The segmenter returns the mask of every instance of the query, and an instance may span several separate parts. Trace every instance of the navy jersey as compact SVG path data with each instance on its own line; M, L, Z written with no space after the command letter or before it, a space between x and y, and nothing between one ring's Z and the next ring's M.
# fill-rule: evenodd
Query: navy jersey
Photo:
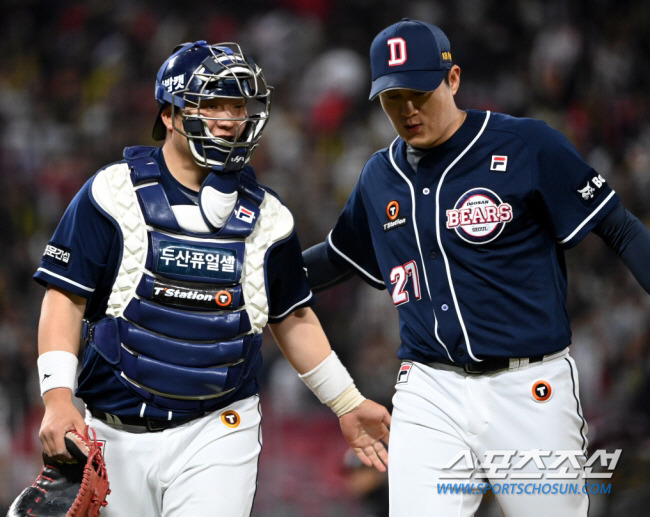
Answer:
M399 312L401 344L398 355L401 359L463 363L488 357L522 357L552 353L570 345L571 335L566 305L567 285L564 250L576 244L619 203L617 195L600 175L582 159L566 138L543 122L470 109L462 126L448 141L421 154L415 171L408 161L406 143L398 137L390 147L374 154L366 163L359 180L328 239L328 253L353 265L367 282L378 288L387 288Z
M87 305L84 317L92 323L105 316L109 298L122 256L123 246L119 230L97 205L92 193L93 176L81 189L69 205L45 250L44 256L34 277L40 283L54 285L87 299ZM266 286L268 302L268 321L272 323L280 321L297 308L312 305L312 297L304 272L304 264L297 235L294 230L287 238L273 245L266 255ZM84 353L78 393L88 405L97 405L109 412L124 415L138 415L141 401L127 390L115 377L110 367L94 352L92 347L87 347ZM177 208L181 205L196 205L197 193L185 188L176 181L165 166L161 151L157 150L152 155L158 163L162 174L160 182L171 206ZM223 405L253 394L259 389L253 374L250 381L238 387L237 391L223 399ZM241 174L255 175L250 168L246 168Z

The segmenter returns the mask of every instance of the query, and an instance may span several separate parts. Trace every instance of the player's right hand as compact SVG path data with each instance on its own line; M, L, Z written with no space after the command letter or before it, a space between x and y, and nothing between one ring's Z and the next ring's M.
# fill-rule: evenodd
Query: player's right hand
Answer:
M39 437L43 447L43 451L46 456L62 461L73 460L65 445L64 436L67 431L75 430L82 435L86 427L83 417L73 403L71 390L67 388L55 388L44 393L43 398L45 406L45 410L39 433Z
M388 461L388 453L386 446L389 440L391 416L385 407L370 400L366 399L355 409L343 415L339 419L342 431L345 438L363 464L369 467L374 467L381 472L385 472Z

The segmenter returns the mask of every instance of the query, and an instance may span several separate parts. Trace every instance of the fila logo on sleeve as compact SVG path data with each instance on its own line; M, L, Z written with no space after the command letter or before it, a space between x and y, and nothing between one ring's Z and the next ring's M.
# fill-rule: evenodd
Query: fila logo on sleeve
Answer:
M396 66L404 64L407 60L407 52L406 43L403 38L398 37L387 40L387 45L389 46L390 56L388 63L389 66Z

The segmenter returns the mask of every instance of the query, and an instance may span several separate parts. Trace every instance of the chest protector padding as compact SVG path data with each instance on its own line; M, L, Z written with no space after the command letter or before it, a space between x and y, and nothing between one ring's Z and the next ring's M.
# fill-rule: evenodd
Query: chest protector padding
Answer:
M106 309L106 317L90 326L88 341L111 366L121 382L146 403L168 411L189 411L208 410L217 405L220 397L233 391L245 381L251 368L259 359L263 330L268 318L268 300L265 279L265 258L269 248L293 233L293 217L280 201L242 174L237 203L224 227L217 232L201 234L183 229L175 217L160 181L161 173L156 162L150 156L152 148L135 147L125 150L126 160L100 171L93 181L91 193L98 206L113 220L121 235L122 256Z

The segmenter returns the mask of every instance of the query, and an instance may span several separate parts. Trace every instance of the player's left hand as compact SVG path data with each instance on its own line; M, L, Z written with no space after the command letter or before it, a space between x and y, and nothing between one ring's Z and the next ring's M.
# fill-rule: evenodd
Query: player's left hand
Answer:
M386 447L389 440L389 430L391 418L387 408L367 399L355 409L343 415L339 419L342 432L346 440L363 464L369 467L374 467L381 472L385 472L388 461L388 453Z

